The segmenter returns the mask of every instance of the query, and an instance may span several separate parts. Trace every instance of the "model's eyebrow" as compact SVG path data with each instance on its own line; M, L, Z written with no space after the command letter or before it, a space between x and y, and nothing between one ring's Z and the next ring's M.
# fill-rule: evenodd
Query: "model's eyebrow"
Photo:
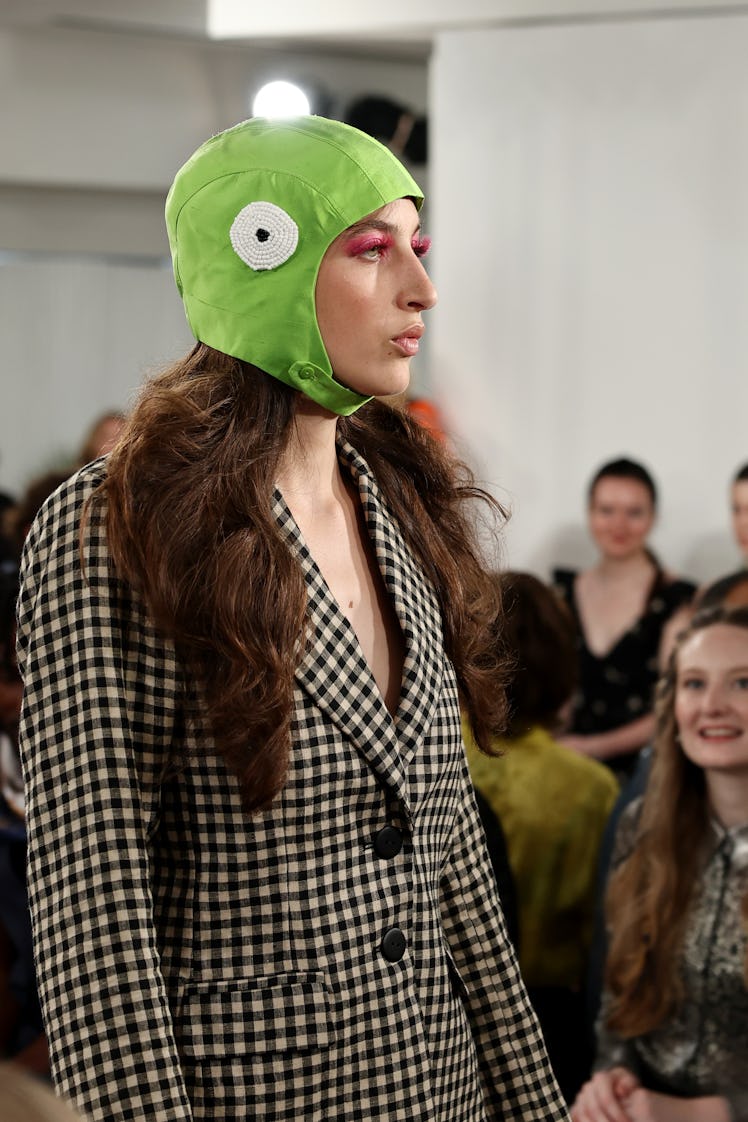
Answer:
M371 218L367 218L355 223L344 231L342 236L347 237L371 230L375 230L389 234L394 235L399 231L400 227L381 219ZM411 236L416 236L421 230L420 221L415 228Z

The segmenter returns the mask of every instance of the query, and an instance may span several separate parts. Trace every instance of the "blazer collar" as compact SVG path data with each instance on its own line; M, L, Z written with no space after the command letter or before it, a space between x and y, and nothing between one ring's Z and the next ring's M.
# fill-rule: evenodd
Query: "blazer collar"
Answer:
M356 634L331 593L278 489L274 496L274 514L289 545L300 561L307 588L311 641L296 670L296 681L363 756L385 784L394 788L408 806L407 768L429 730L436 706L443 673L441 617L435 593L405 545L394 517L390 514L367 464L349 444L340 442L338 451L342 469L349 472L356 483L375 555L405 638L405 658L400 697L395 720L391 717L362 652Z

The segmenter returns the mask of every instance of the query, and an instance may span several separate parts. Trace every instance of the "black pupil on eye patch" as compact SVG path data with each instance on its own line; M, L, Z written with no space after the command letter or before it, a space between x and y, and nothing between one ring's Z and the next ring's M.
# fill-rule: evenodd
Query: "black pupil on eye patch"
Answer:
M270 232L263 228L258 228L255 235L258 241L262 243L266 242L270 236Z

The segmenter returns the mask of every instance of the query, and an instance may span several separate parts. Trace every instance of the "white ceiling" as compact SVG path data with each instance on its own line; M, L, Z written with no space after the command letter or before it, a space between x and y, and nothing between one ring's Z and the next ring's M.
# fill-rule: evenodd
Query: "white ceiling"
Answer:
M538 23L661 17L677 14L691 17L748 11L748 3L721 3L716 0L409 0L408 5L399 0L326 0L322 3L305 0L281 0L265 5L253 0L0 0L0 26L97 30L112 33L227 40L290 50L336 50L348 53L380 54L394 58L426 58L437 31Z
M240 42L244 41L253 45L295 51L327 49L349 53L381 53L392 58L407 57L422 60L429 54L431 34L426 27L418 27L410 36L391 29L373 34L370 27L362 29L359 21L349 30L346 20L324 28L315 25L312 29L301 20L297 26L291 10L282 3L268 6L268 10L281 10L278 21L265 19L260 27L250 17L248 22L239 19L243 12L234 10L230 14L232 28L219 32L212 31L210 24L209 0L0 0L0 26L34 29L84 30L123 34ZM257 6L252 0L239 6L249 18Z

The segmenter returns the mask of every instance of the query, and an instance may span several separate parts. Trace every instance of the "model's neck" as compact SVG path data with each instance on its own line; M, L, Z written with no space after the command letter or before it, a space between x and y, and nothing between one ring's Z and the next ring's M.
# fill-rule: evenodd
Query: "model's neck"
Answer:
M300 502L323 502L335 494L340 484L340 472L337 457L336 440L338 417L334 414L304 397L300 402L296 414L291 438L279 466L276 483L286 499L294 498Z

